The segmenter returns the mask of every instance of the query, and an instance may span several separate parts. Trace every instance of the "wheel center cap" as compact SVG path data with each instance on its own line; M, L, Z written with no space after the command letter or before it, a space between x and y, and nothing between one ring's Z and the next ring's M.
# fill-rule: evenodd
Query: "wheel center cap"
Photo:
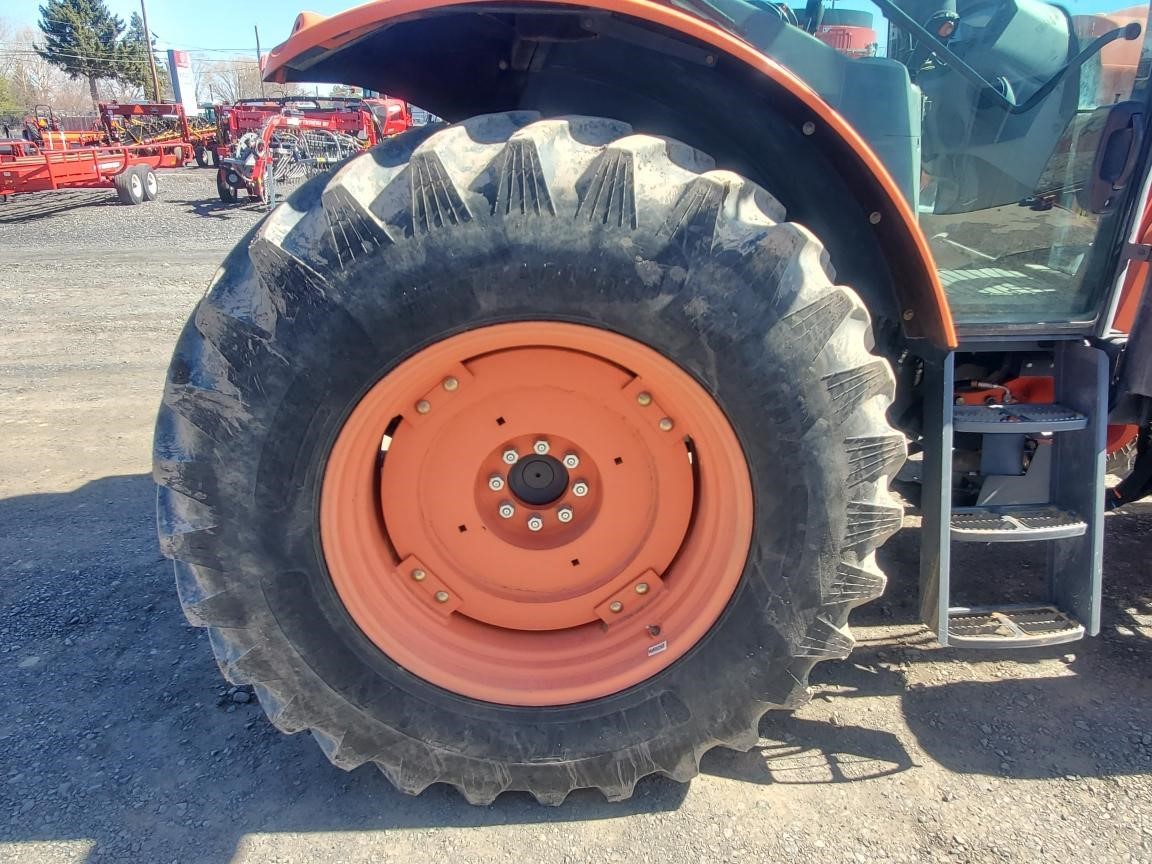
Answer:
M569 476L567 470L559 460L547 455L532 455L518 461L510 471L508 481L511 491L525 503L536 506L548 505L560 498L568 488Z

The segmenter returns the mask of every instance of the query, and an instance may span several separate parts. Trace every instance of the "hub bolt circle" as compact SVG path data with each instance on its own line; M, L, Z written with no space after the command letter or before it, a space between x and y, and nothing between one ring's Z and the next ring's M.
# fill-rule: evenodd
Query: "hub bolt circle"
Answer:
M503 452L502 457L504 462L508 464L513 464L517 462L520 457L515 449L508 449Z
M568 523L573 519L574 513L573 509L570 507L560 507L557 512L557 517L561 523Z
M533 514L527 521L527 526L531 531L536 532L540 531L544 526L543 519L538 515Z
M534 452L540 455L545 455L549 453L550 446L548 441L542 439L536 441L533 446Z
M563 463L566 468L573 469L577 468L580 463L579 457L574 453L568 452L563 458Z
M515 513L515 506L510 502L506 501L501 503L498 511L501 518L508 519L513 517Z
M503 489L505 484L502 476L498 474L494 474L489 477L488 484L489 488L494 491L499 491Z
M572 487L572 493L577 497L583 497L587 495L589 491L589 488L587 483L583 481L577 481Z

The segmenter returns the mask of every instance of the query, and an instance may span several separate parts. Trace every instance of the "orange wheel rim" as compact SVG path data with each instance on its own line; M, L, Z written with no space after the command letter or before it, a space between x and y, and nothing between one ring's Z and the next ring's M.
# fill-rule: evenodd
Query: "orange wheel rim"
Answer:
M322 549L337 594L362 632L392 660L428 682L464 696L501 704L538 706L568 704L607 696L645 680L683 656L716 622L734 593L744 567L752 531L752 492L744 454L731 427L711 396L676 364L639 342L596 328L552 322L524 322L485 327L448 338L418 352L379 381L354 408L336 439L324 473L320 513Z

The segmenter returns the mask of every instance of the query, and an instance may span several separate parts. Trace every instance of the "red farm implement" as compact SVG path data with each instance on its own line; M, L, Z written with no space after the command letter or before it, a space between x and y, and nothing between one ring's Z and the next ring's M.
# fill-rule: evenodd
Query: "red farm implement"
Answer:
M210 122L197 118L188 118L182 105L175 103L110 103L99 103L100 119L104 132L105 143L135 146L163 145L180 145L164 152L171 153L173 164L163 167L179 167L193 157L202 168L208 164L207 149L215 145L216 129Z
M0 199L6 200L13 194L83 188L114 188L122 204L137 204L157 198L158 186L155 169L173 163L182 144L153 144L145 146L102 146L59 151L43 150L33 143L22 139L0 140Z
M219 158L235 156L234 148L248 133L260 134L270 118L282 115L306 118L310 123L321 122L330 130L355 137L365 146L374 146L379 140L405 131L414 125L411 107L403 100L387 97L364 99L350 99L315 97L284 97L276 99L250 99L216 106L216 133L213 141L214 151Z
M364 110L311 116L293 113L267 116L259 130L244 133L229 149L229 154L219 159L217 185L220 198L225 203L236 203L241 191L270 205L282 200L290 189L306 179L330 168L378 141Z

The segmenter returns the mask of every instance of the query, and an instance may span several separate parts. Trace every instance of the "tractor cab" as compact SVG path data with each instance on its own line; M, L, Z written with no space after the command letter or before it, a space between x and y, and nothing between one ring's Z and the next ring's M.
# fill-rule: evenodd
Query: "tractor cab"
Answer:
M1117 393L1123 371L1146 370L1152 358L1125 350L1148 281L1149 231L1147 118L1149 94L1148 7L1049 3L1038 1L877 0L828 9L816 1L799 10L772 3L747 4L734 29L813 85L875 149L900 185L926 237L960 339L957 350L925 354L904 371L922 376L913 422L923 449L922 617L944 643L991 649L1051 644L1098 632L1105 473L1127 473L1140 427L1149 421L1146 398ZM1009 577L1005 544L1035 543L1042 552L1036 582ZM1005 569L992 595L972 571L993 572ZM718 3L710 8L731 15L734 7ZM951 567L954 548L963 566Z

